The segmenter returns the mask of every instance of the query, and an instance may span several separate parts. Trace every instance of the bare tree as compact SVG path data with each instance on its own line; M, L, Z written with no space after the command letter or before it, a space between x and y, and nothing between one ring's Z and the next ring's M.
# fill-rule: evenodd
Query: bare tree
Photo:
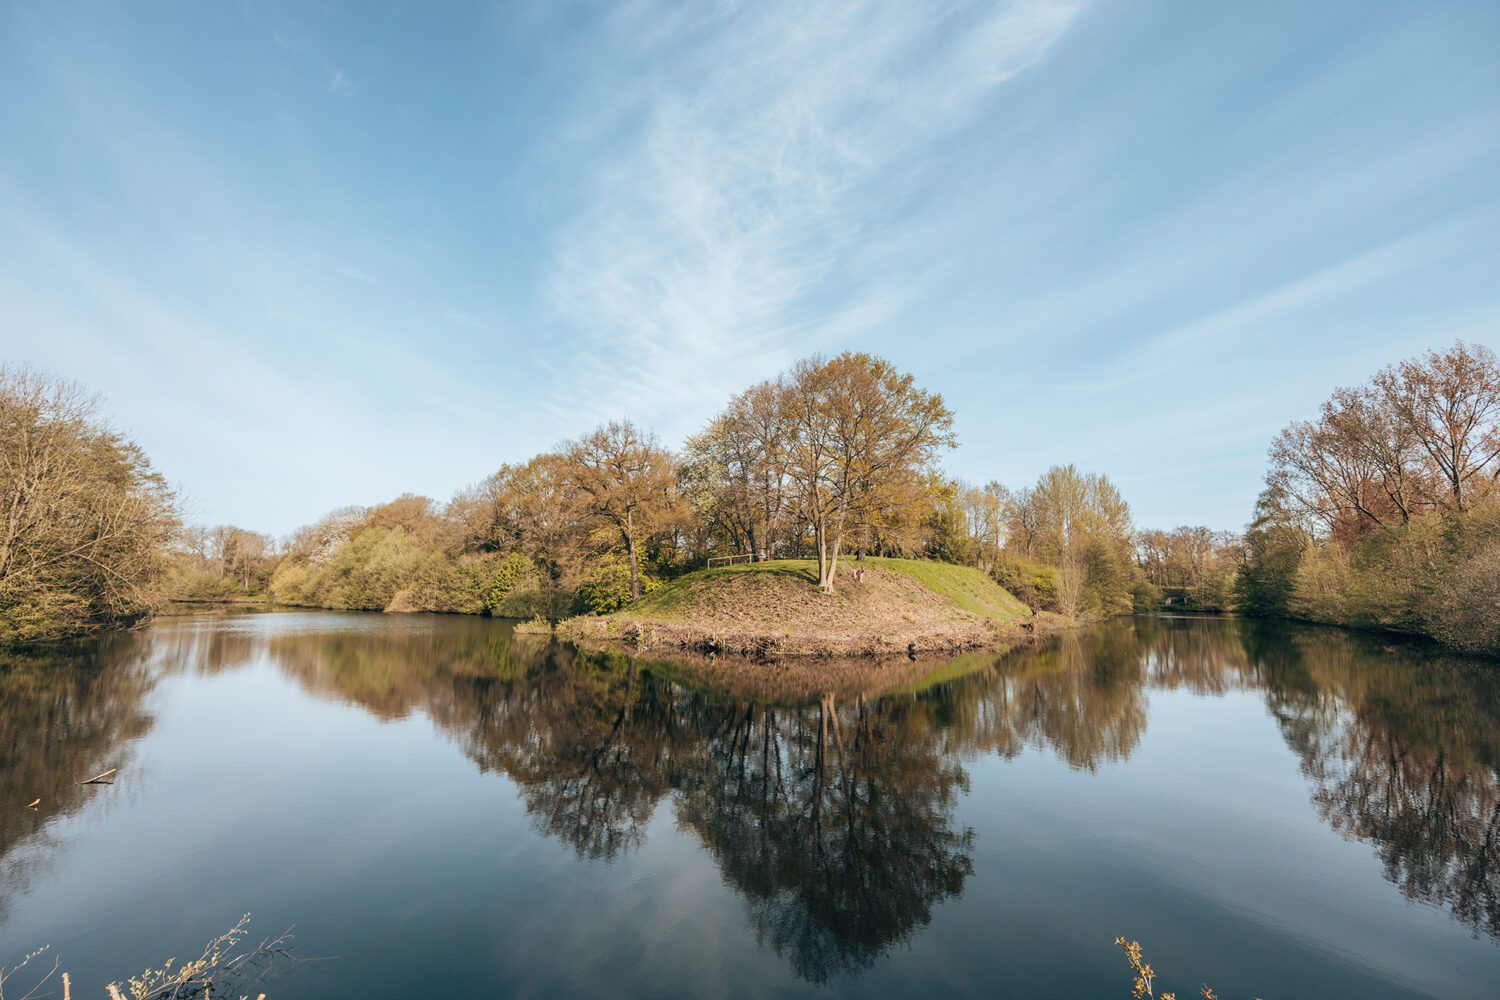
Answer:
M1036 559L1041 541L1042 526L1034 492L1031 488L1022 488L1014 493L1006 509L1006 524L1007 544L1028 559Z
M1043 562L1059 568L1058 601L1060 612L1071 617L1086 611L1105 614L1120 610L1128 603L1128 581L1125 574L1130 568L1133 533L1129 507L1113 483L1102 474L1084 473L1069 465L1053 467L1045 472L1031 490L1029 500L1036 526L1036 554Z
M151 613L159 601L166 546L177 524L173 495L136 445L105 426L97 417L97 403L74 384L50 379L26 369L0 368L0 610L0 642L48 639L137 620Z
M1322 406L1317 420L1295 422L1280 433L1271 446L1268 485L1299 514L1334 537L1348 541L1384 526L1409 523L1414 515L1432 509L1462 513L1479 497L1494 493L1500 470L1500 364L1487 348L1459 343L1443 353L1436 352L1383 369L1368 386L1339 389Z
M220 574L238 582L242 590L250 592L252 579L266 571L268 564L275 554L275 543L269 536L230 525L222 525L210 530L211 558L218 563Z
M1388 367L1375 376L1373 385L1378 397L1427 455L1444 484L1443 507L1460 512L1466 509L1477 494L1493 492L1500 471L1500 362L1493 351L1482 345L1467 345L1460 341L1444 352L1429 351L1425 356Z
M781 417L783 387L781 381L759 383L734 398L705 430L688 441L683 460L683 484L700 514L722 525L736 551L751 553L758 559L774 553L781 539L787 512L787 487L785 429Z

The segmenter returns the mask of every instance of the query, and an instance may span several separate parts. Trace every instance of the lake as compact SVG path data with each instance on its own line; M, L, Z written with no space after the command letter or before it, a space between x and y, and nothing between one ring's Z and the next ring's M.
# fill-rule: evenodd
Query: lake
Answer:
M49 657L0 656L0 963L49 943L74 973L73 997L102 997L102 984L173 956L186 958L248 911L257 938L294 925L299 956L264 986L272 1000L425 996L1128 996L1130 976L1114 937L1139 938L1164 987L1192 997L1203 980L1225 996L1496 997L1500 987L1500 665L1333 629L1192 618L1127 619L1004 653L881 665L667 662L588 652L513 633L508 623L463 617L277 612L174 619ZM113 766L114 785L78 784Z

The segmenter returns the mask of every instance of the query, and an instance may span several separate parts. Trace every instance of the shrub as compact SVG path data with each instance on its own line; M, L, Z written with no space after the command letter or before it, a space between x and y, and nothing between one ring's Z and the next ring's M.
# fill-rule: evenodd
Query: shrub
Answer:
M59 637L80 634L89 630L91 611L90 602L81 595L57 588L41 588L25 593L17 600L0 608L0 645L25 645L49 641Z
M579 603L584 613L597 614L608 614L623 608L631 603L630 574L628 563L621 557L610 555L601 559L590 568L587 578L579 589ZM643 595L657 589L658 582L652 577L642 574L640 580Z
M1132 606L1135 611L1143 612L1156 610L1163 606L1164 596L1162 589L1151 582L1142 574L1135 582L1132 592Z
M1457 567L1439 584L1426 609L1426 625L1434 637L1454 647L1473 652L1500 654L1500 542L1493 542Z
M517 552L511 552L501 561L491 577L484 603L487 611L497 617L529 618L545 614L549 608L542 574L531 560Z
M307 564L290 560L283 560L274 573L268 587L269 594L273 602L290 605L313 605L317 603L316 585L317 579Z
M1033 610L1056 610L1058 603L1059 572L1056 568L1013 555L1005 555L997 563L991 574L994 580Z
M1337 624L1349 624L1347 601L1352 572L1346 555L1336 546L1311 547L1304 556L1293 577L1292 593L1288 603L1288 610L1295 616L1315 621Z

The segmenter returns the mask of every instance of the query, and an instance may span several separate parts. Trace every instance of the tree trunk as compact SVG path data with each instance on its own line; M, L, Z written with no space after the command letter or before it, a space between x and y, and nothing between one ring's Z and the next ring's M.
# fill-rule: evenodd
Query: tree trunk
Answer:
M815 544L817 552L818 574L818 587L826 592L831 592L831 577L828 570L828 557L826 523L821 515L814 519Z
M841 534L830 540L827 525L823 523L815 524L815 534L817 538L819 588L826 593L833 593L841 539Z
M831 542L828 538L828 531L826 523L823 529L823 536L819 546L820 556L820 588L826 593L833 593L838 560L843 538L845 522L844 514L841 510Z
M641 590L638 567L636 542L627 522L627 529L623 532L628 558L630 574L630 588L632 601L638 600L641 594Z

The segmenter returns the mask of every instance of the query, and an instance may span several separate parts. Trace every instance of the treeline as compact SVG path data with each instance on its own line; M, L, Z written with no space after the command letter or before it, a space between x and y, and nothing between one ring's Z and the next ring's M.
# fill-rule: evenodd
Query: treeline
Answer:
M211 527L189 525L182 528L175 537L167 586L174 599L188 601L221 601L260 596L264 598L272 574L279 560L281 548L270 535L226 525Z
M1245 559L1244 539L1240 534L1199 526L1183 526L1170 531L1152 530L1139 532L1136 539L1137 560L1147 586L1137 593L1138 610L1172 609L1219 613L1239 610L1241 604L1239 582Z
M17 368L0 374L0 645L57 640L145 620L167 601L253 598L304 606L556 618L617 610L658 584L718 557L813 559L821 588L834 590L844 561L867 554L934 558L980 566L1033 607L1084 620L1130 610L1144 582L1133 558L1129 508L1109 480L1064 465L1050 470L1031 487L1012 492L994 483L978 488L945 478L937 461L953 444L953 416L943 400L880 358L850 352L831 359L811 358L739 394L676 454L629 421L612 422L523 463L507 466L444 503L409 495L375 507L341 509L279 542L247 528L181 526L175 498L135 445L99 420L96 403L75 386Z
M843 561L867 554L941 559L980 567L1032 606L1082 620L1129 611L1145 582L1134 561L1129 507L1108 479L1066 466L1051 469L1031 487L1013 492L996 483L975 487L948 479L938 470L937 457L953 444L952 415L942 400L878 357L847 353L832 359L812 358L739 394L676 454L629 421L613 422L518 465L508 465L444 503L409 495L378 507L342 509L301 530L275 552L256 547L258 559L234 572L215 546L195 546L192 562L234 589L265 579L268 596L275 602L333 608L452 612L551 618L617 610L657 585L717 557L814 559L821 587L833 590Z
M1315 419L1288 425L1272 444L1266 487L1244 539L1244 567L1238 579L1238 599L1245 612L1425 635L1462 649L1500 654L1500 363L1488 347L1460 344L1385 368L1364 385L1336 390Z
M881 359L860 353L808 359L738 395L677 453L629 421L611 422L520 464L508 465L444 503L409 495L379 506L338 510L281 542L241 528L183 528L172 495L136 445L103 425L94 402L75 387L22 370L0 370L0 645L44 641L145 620L170 596L191 599L254 597L304 606L548 618L615 611L663 582L719 557L814 559L821 588L832 591L842 562L865 554L938 559L978 567L1032 607L1083 622L1135 610L1174 608L1277 616L1427 635L1466 650L1500 652L1500 364L1487 348L1460 344L1382 370L1366 386L1336 391L1315 420L1294 423L1277 438L1255 519L1242 536L1195 527L1136 532L1127 503L1107 477L1057 465L1024 489L963 483L943 475L938 460L953 444L953 415L942 400Z

